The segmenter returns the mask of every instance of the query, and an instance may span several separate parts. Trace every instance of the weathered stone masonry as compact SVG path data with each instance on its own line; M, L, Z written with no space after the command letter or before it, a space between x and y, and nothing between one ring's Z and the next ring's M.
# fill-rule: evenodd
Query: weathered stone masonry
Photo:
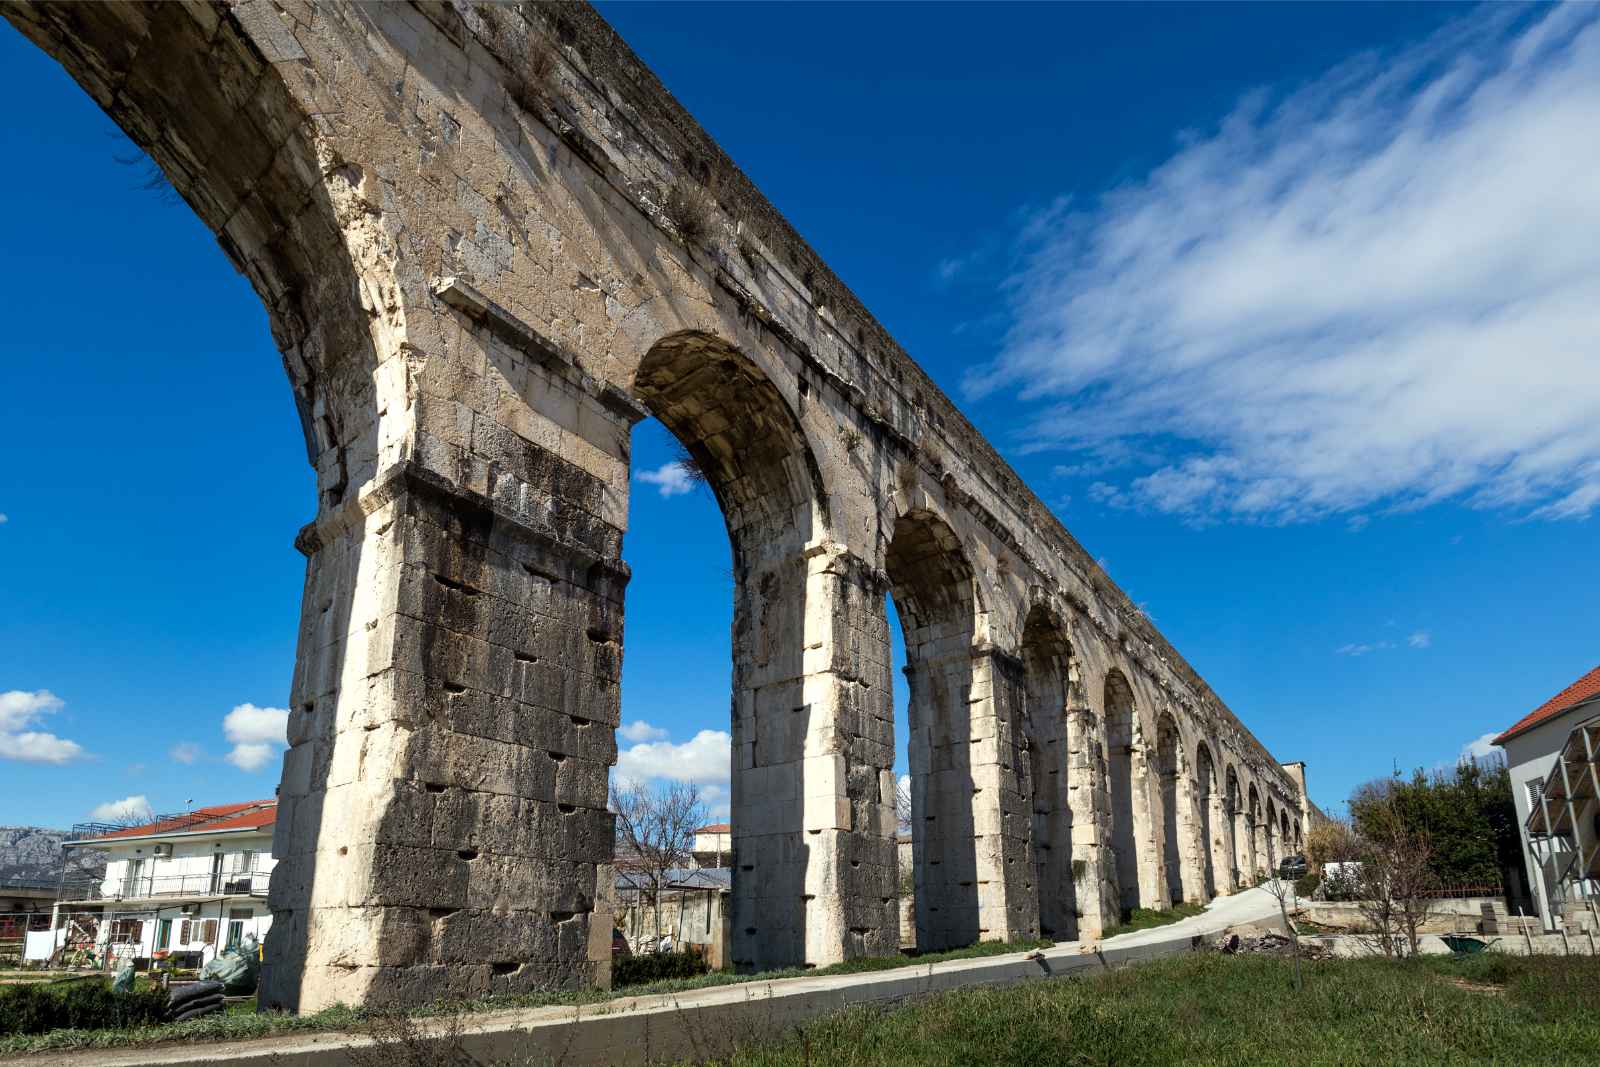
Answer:
M317 515L297 540L308 561L280 814L265 1003L298 1009L609 981L612 821L604 806L619 706L631 427L658 416L703 467L728 523L736 579L732 685L735 962L752 968L893 952L897 936L892 764L898 743L911 751L918 942L931 948L983 938L1094 935L1124 909L1232 891L1296 839L1303 781L1282 769L594 12L570 5L245 3L7 4L4 15L57 60L156 161L263 299L296 398L317 483ZM907 635L912 737L893 737L887 604L892 598Z

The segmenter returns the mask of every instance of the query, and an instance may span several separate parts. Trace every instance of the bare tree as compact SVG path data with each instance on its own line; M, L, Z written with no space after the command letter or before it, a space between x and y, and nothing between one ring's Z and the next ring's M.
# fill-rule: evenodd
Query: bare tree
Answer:
M896 827L898 835L909 835L912 831L912 804L909 783L909 776L903 776L896 779L895 794L895 805Z
M1262 886L1278 903L1285 930L1291 942L1294 964L1294 983L1297 991L1303 988L1301 968L1301 947L1297 930L1290 913L1298 910L1297 890L1293 881L1279 877L1274 877L1265 881Z
M1357 877L1358 905L1384 955L1417 955L1422 926L1429 915L1431 891L1435 888L1435 876L1431 868L1432 850L1426 834L1408 825L1389 796L1380 795L1364 797L1358 819L1363 833Z
M692 858L695 831L707 822L708 814L698 787L692 783L675 782L655 789L643 783L614 785L611 792L611 807L616 816L617 868L637 879L652 907L656 945L660 942L662 893L673 869L686 867Z

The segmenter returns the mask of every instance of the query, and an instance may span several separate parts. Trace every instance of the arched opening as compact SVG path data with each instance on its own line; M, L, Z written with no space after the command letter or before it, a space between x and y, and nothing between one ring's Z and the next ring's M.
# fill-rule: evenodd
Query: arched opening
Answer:
M1280 812L1280 833L1281 847L1285 856L1298 850L1298 842L1293 836L1289 817L1286 808Z
M1265 870L1267 847L1265 837L1265 826L1259 793L1255 784L1251 783L1248 788L1246 822L1249 840L1249 863L1247 869L1249 877L1252 883L1258 880Z
M974 793L982 788L975 776L972 736L973 649L976 605L973 572L953 530L932 512L917 510L898 517L885 556L885 567L905 644L909 696L908 715L912 851L917 947L928 952L974 943L981 935L979 859L974 816Z
M1112 867L1116 879L1118 905L1124 913L1145 905L1142 893L1138 842L1148 837L1145 828L1148 800L1143 795L1145 770L1137 751L1140 733L1132 689L1120 670L1114 669L1107 675L1104 686L1104 702L1106 721L1107 773L1110 802L1110 845L1116 861Z
M1041 936L1066 941L1078 936L1078 907L1073 865L1073 819L1070 807L1071 785L1069 762L1068 714L1071 687L1076 684L1076 669L1063 628L1043 606L1035 606L1025 620L1021 652L1026 677L1024 721L1026 727L1032 800L1032 831Z
M682 474L707 486L718 503L729 536L733 590L729 820L731 853L731 961L740 969L829 963L859 955L893 953L898 943L890 891L894 873L892 829L880 815L892 741L887 685L875 686L863 705L846 702L833 660L807 661L808 649L833 646L835 611L806 611L818 599L837 605L842 577L809 552L827 528L826 494L801 424L773 382L754 363L723 340L700 332L684 332L662 339L647 352L635 375L633 395L683 447ZM833 880L826 895L813 887L825 870Z
M1218 812L1214 809L1219 805L1220 798L1214 762L1209 746L1202 740L1197 746L1195 766L1196 787L1199 818L1199 839L1204 891L1208 900L1218 894L1217 859L1220 844Z
M1183 772L1181 757L1181 742L1176 721L1170 713L1164 712L1158 717L1156 733L1157 743L1156 747L1162 812L1163 838L1163 866L1169 898L1174 903L1185 900L1182 873L1183 862L1180 827L1185 815L1180 811L1181 783Z
M1275 873L1277 868L1281 843L1279 835L1278 818L1275 803L1269 799L1266 806L1265 832L1266 842L1266 870L1270 873Z
M1226 772L1226 809L1230 843L1231 887L1236 889L1243 885L1246 874L1250 871L1248 829L1245 823L1245 813L1242 793L1235 766L1229 765Z

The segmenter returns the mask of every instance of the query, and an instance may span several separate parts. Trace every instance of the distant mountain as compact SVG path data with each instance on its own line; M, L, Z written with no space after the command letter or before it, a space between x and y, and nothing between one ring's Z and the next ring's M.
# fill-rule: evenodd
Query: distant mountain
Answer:
M84 850L73 850L64 862L61 842L71 837L68 831L36 827L0 827L0 883L15 880L26 882L55 882L60 880L64 863L70 864L74 876L103 872L105 861L103 854Z

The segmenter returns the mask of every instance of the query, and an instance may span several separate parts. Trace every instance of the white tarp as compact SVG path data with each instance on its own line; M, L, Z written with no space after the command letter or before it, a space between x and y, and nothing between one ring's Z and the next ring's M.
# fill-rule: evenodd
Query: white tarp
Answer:
M27 931L24 949L24 961L47 961L65 937L66 929L55 931Z

